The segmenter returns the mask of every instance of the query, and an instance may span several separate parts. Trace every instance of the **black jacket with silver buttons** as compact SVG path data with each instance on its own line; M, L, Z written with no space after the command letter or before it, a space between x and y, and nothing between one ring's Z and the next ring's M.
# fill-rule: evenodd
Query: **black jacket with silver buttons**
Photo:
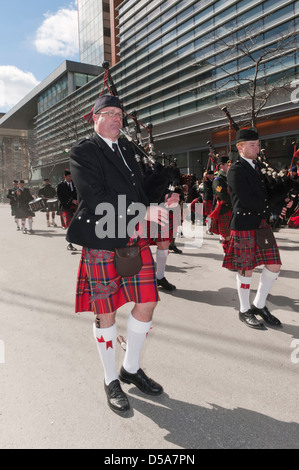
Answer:
M260 225L262 219L268 219L270 206L268 202L267 193L263 176L256 171L247 161L240 157L229 169L227 175L227 179L233 210L233 215L231 221L230 228L236 230L248 230L257 229Z

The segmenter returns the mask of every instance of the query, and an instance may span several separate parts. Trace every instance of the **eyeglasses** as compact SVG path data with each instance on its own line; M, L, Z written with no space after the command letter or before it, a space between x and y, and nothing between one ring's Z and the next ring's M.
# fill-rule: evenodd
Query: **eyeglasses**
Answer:
M118 117L120 119L124 118L122 113L115 113L111 111L107 111L105 112L100 112L95 114L105 114L109 116L111 118Z

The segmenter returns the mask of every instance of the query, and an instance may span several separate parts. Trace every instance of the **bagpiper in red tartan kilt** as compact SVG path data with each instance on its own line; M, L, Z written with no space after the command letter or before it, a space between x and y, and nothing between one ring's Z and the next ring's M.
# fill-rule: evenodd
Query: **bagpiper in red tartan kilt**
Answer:
M256 237L255 230L245 230L241 231L237 230L231 230L230 239L228 243L222 266L230 270L235 271L252 270L256 267L261 265L282 264L276 240L272 248L263 249L258 246L256 242ZM269 227L265 220L262 221L259 228L264 228Z
M211 224L210 231L211 232L215 234L219 234L223 237L229 237L231 232L230 227L230 223L232 212L231 210L226 213L218 216L218 220L212 218L211 220L212 220Z
M138 274L134 276L125 278L120 277L116 271L114 265L114 251L83 248L78 272L76 294L75 312L92 311L96 314L111 313L115 311L127 302L141 303L148 302L158 302L159 298L155 274L154 264L152 254L146 239L143 238L138 240L142 258L142 267ZM135 240L131 239L127 245L135 244Z
M73 217L78 207L79 206L73 205L70 209L66 210L60 210L61 223L63 228L68 228Z

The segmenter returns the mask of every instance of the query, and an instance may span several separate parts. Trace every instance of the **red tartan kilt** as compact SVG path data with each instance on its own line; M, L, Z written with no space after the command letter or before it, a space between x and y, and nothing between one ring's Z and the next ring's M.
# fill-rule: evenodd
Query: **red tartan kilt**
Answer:
M113 312L126 303L131 302L137 303L158 302L159 298L155 274L154 263L151 251L146 239L140 239L138 243L140 247L143 266L137 275L125 278L120 277L116 271L114 265L114 252L111 251L83 248L78 272L76 294L75 312L92 311L96 314L109 313ZM135 242L132 241L127 244L130 245Z
M206 217L212 212L213 208L213 201L209 200L203 200L203 216Z
M67 228L68 228L73 217L76 211L78 206L73 206L68 210L61 210L60 213L62 227Z
M232 213L233 212L229 211L225 214L221 215L219 215L218 220L214 219L211 219L211 223L210 232L214 233L215 234L219 234L223 237L229 237L231 231L230 228L230 222Z
M233 271L252 270L256 267L261 265L282 264L276 240L272 248L262 249L257 245L256 240L255 230L239 231L235 230L231 230L230 239L228 243L222 266ZM264 220L259 227L268 227Z

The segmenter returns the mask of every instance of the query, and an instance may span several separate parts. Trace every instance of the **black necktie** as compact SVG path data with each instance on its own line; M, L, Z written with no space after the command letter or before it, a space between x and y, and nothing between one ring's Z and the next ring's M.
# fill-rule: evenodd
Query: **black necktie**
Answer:
M112 143L112 147L114 151L119 158L121 158L121 156L118 145L116 143Z
M260 169L258 165L256 160L251 161L253 162L255 170L259 173L260 173Z

